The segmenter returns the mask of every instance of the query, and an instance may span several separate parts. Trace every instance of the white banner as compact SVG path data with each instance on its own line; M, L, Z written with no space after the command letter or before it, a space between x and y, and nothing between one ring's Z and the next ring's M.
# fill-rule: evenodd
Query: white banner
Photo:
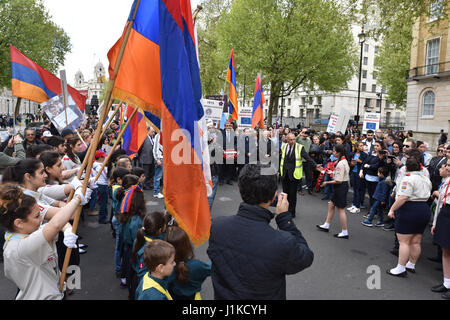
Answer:
M202 99L202 103L204 110L204 115L206 119L210 119L216 121L221 120L224 104L224 102L222 101L206 99Z
M365 113L364 116L362 131L363 133L367 133L368 130L372 130L374 131L378 129L379 129L380 123L381 114L379 113Z
M241 130L245 128L251 128L252 124L252 107L241 107L238 111L238 119L237 124L239 129Z
M330 115L330 117L327 128L326 132L331 133L336 133L336 127L338 120L338 116L334 115Z

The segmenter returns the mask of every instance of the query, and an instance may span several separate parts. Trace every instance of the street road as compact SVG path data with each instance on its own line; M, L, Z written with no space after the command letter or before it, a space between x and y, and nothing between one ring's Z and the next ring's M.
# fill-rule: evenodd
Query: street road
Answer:
M326 216L327 202L320 200L322 194L307 195L298 196L296 223L315 255L313 265L302 272L287 277L287 300L345 299L362 300L428 299L441 300L440 294L430 292L431 287L442 282L442 271L437 270L439 264L429 261L427 257L435 256L436 251L428 228L424 236L422 256L416 266L416 274L409 274L407 278L395 278L386 274L386 269L397 266L397 258L389 252L393 246L394 232L384 231L380 228L369 228L361 225L362 215L368 212L363 209L360 214L348 214L348 219L350 239L346 240L333 238L333 234L341 231L337 213L328 234L316 230L316 224L322 224ZM70 296L70 300L127 300L127 290L119 288L119 280L115 276L113 264L114 240L109 225L95 225L95 217L88 217L86 225L80 225L79 232L83 238L81 242L88 245L88 252L81 256L81 289ZM235 214L241 201L236 181L233 186L225 185L219 186L212 213L213 217ZM16 286L4 277L3 266L0 264L0 299L13 299L16 292ZM153 197L152 191L145 191L148 211L163 209L163 201ZM201 294L204 300L212 300L214 296L211 279L209 277L203 285ZM195 249L196 258L205 261L209 260L206 253L208 242ZM375 270L379 270L379 283L373 280L377 275ZM369 289L367 284L374 284L377 288ZM275 221L270 224L275 227Z

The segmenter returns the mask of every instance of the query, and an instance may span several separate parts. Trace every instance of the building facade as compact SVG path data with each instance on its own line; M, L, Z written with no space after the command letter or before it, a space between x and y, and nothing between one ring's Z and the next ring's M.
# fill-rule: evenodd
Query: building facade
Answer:
M411 64L407 74L408 91L407 96L407 112L406 129L414 131L414 137L429 143L432 151L436 149L441 129L448 133L450 129L450 44L448 40L449 20L445 19L439 20L437 19L440 14L439 10L435 11L436 6L441 1L433 1L430 6L431 15L419 17L413 28L413 41L411 49Z
M106 81L106 71L102 63L98 62L95 66L93 72L93 78L87 81L86 82L82 72L78 71L75 75L74 84L74 88L80 91L84 91L88 93L88 98L85 104L90 104L90 101L95 94L99 98L104 88Z
M0 114L9 115L13 115L17 101L17 97L13 97L11 90L4 88L0 91ZM19 110L19 114L30 114L37 115L40 111L40 105L37 103L26 99L22 99Z

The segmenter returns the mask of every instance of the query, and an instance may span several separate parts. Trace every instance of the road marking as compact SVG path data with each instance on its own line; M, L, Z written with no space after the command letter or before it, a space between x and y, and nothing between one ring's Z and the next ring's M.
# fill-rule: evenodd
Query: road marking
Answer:
M146 204L148 206L155 206L159 205L159 203L154 201L147 201Z
M221 197L217 199L224 202L229 201L234 201L230 198L226 197Z

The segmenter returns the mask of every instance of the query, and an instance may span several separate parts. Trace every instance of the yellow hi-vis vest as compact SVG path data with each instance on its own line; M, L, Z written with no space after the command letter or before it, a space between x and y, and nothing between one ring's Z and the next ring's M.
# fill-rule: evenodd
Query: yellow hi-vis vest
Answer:
M303 146L303 145L296 143L295 144L294 150L295 156L295 160L296 160L295 164L294 177L295 179L299 180L302 178L303 174L303 169L302 162L301 153ZM288 144L286 143L281 147L282 155L280 165L280 172L281 178L283 175L283 169L286 152Z

